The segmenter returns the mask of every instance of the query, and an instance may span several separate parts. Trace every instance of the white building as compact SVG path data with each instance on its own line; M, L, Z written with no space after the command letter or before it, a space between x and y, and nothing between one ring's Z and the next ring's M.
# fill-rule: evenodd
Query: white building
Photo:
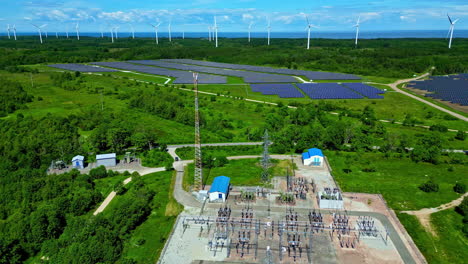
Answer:
M84 156L78 155L72 158L72 168L81 169L85 168L84 167Z
M318 192L317 198L320 210L321 209L344 209L344 203L343 198L340 192L336 189L335 188L332 192L330 189L326 190L324 191L326 192Z
M215 177L210 189L208 192L210 202L225 202L226 199L229 193L230 182L230 178L225 176L217 176L219 177Z
M321 150L317 148L311 148L306 152L302 154L303 164L307 166L312 166L319 167L323 166L324 160L324 156Z
M102 165L106 167L111 167L116 166L116 154L114 153L111 153L107 154L102 154L96 155L97 167L98 165L98 167Z

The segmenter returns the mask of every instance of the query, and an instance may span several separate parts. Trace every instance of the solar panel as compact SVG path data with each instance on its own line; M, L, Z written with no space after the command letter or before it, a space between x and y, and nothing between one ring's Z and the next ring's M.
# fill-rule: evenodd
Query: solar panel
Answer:
M296 85L306 94L312 99L361 99L365 97L356 93L342 86L337 83L300 83Z
M291 76L275 74L264 73L243 71L230 69L225 69L194 65L163 61L161 60L158 61L154 60L132 60L128 62L139 64L155 66L165 68L177 69L179 70L200 72L214 74L218 75L231 76L243 78L244 82L249 83L290 83L299 82L297 79Z
M246 70L250 71L282 74L298 76L304 76L311 80L360 80L361 78L355 75L329 72L312 71L302 70L287 69L281 68L276 68L261 66L244 65L224 63L205 61L194 60L188 59L164 59L163 61L178 63L190 64L228 69Z
M412 88L417 89L428 91L428 92L425 96L461 105L466 106L468 105L468 74L456 74L458 75L442 76L435 76L430 78L429 80L412 82L407 85L408 88Z
M193 83L193 76L191 72L176 70L145 66L141 65L137 65L125 62L93 62L92 64L119 69L139 72L157 75L163 76L167 76L177 78L173 83L178 84L188 84ZM206 74L199 74L198 79L199 84L213 84L226 83L226 77L222 76Z
M384 91L365 84L359 83L342 83L342 85L370 99L383 99L384 97L378 94L382 94L385 92Z
M305 96L292 84L250 84L252 91L256 92L260 92L264 95L277 95L281 98L302 98Z
M104 68L97 66L86 65L82 64L77 64L71 63L69 64L55 64L47 65L50 67L67 70L73 71L84 72L115 72L116 70L105 68Z

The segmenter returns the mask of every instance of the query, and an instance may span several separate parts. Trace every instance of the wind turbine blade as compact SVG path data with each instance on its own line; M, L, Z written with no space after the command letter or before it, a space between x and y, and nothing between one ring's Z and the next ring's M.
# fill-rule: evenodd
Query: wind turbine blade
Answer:
M356 25L360 26L359 25L360 21L360 17L359 15Z
M457 19L453 21L453 25L454 24L460 19Z
M305 15L306 19L308 25L310 25L310 23L307 15Z
M449 30L447 34L446 38L447 40L449 36L451 31L452 31L452 24L449 28Z
M454 24L453 23L449 15L447 14L448 19L450 23L450 24Z

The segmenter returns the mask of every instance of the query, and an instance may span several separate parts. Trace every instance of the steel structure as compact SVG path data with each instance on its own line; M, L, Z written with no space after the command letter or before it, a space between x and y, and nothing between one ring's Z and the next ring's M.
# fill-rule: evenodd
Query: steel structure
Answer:
M202 164L201 142L200 137L199 114L198 88L198 73L193 72L193 77L194 82L195 100L195 142L194 146L195 150L195 160L194 183L194 187L197 191L203 189Z
M263 171L262 172L261 178L263 182L267 182L269 179L269 170L270 162L269 149L268 151L269 146L271 143L269 139L268 131L266 129L263 137L264 141L263 147L264 149L261 162Z

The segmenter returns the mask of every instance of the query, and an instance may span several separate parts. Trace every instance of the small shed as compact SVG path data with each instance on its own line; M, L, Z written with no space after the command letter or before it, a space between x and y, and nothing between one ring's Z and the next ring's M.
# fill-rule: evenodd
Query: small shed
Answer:
M317 148L310 148L312 149L308 149L307 152L306 152L302 154L303 164L307 166L312 166L319 167L323 166L324 155L323 154L321 150Z
M219 177L215 177L210 189L208 192L210 202L225 202L229 192L230 182L230 178L225 176L217 176Z
M110 153L108 154L100 154L96 155L97 166L101 166L102 165L106 167L111 167L116 166L116 154L114 153Z
M84 169L84 156L78 155L72 158L72 168L80 169Z

